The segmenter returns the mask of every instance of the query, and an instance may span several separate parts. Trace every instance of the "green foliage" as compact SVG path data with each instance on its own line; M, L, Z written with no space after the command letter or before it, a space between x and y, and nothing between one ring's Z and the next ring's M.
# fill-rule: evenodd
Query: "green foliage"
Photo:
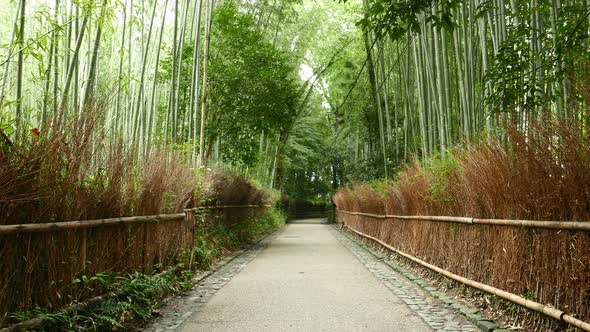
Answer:
M331 184L333 179L332 166L339 163L338 146L334 144L326 144L326 139L330 134L330 129L321 118L322 114L319 112L304 117L296 123L290 136L285 148L287 158L286 162L288 170L283 189L292 199L301 200L327 199L331 191Z
M209 211L201 211L199 217L207 221L205 226L197 232L195 239L194 258L198 268L203 269L209 268L213 262L220 258L229 251L236 250L245 244L251 243L264 235L274 231L284 224L286 218L281 210L274 208L264 208L247 211L245 215L239 215L237 220L224 220L220 217Z
M3 105L0 105L0 130L2 131L8 136L12 135L15 131L15 121L10 112L6 112L1 109L3 109ZM4 105L4 106L8 106L9 105Z
M457 0L445 0L441 1L427 0L405 0L399 1L383 0L371 1L365 12L365 17L356 23L365 30L374 31L379 38L387 36L394 40L399 40L406 36L407 32L416 33L421 33L421 18L432 23L435 27L449 29L453 29L455 26L453 15L453 11L461 2ZM437 10L433 13L431 9L433 5L438 5ZM347 3L347 0L339 0L339 2Z
M213 20L214 27L211 48L210 83L212 106L208 123L209 142L218 137L222 137L221 151L223 160L232 164L240 163L250 166L255 165L260 132L270 136L279 135L293 123L298 100L297 91L297 83L294 65L286 55L278 51L271 43L267 42L261 32L257 30L253 18L240 13L239 9L229 1L216 10Z
M449 202L448 193L448 184L453 182L451 177L461 171L459 164L453 152L443 155L439 153L424 161L425 167L423 168L424 176L428 179L430 196L428 197L431 201L438 202Z
M294 120L299 97L297 93L298 83L294 62L287 54L278 50L257 28L253 17L242 13L233 2L228 1L216 7L213 16L209 72L207 129L206 134L207 154L213 153L211 147L221 138L220 147L221 159L228 164L254 166L258 160L258 148L260 133L272 137L280 135ZM184 96L179 101L179 117L187 119L190 108L188 96L191 82L191 75L183 75L180 81L180 96ZM190 41L182 50L182 72L191 72L193 60L193 48ZM172 54L170 50L162 62L162 71L158 78L162 83L169 82L172 71ZM191 137L187 131L184 137Z
M588 37L588 33L584 23L590 13L583 4L574 2L562 6L553 19L555 24L555 30L550 34L540 32L531 18L535 15L546 17L552 17L553 4L551 1L538 1L536 5L520 3L518 8L512 13L513 18L508 27L508 37L499 47L499 51L494 58L494 62L485 74L484 80L491 88L485 97L485 102L496 112L514 112L518 110L524 112L534 112L539 108L546 108L560 98L564 98L562 90L549 91L546 87L563 81L565 75L572 75L572 69L562 64L565 59L580 56L590 59L590 54L584 42ZM485 14L486 6L480 10ZM531 47L531 39L536 44Z
M147 275L137 272L120 276L102 273L92 277L81 276L73 282L91 289L100 285L105 292L117 292L122 295L115 297L111 297L97 305L74 312L61 312L53 313L44 308L37 308L31 311L14 313L11 318L17 321L23 321L35 318L42 318L44 322L39 331L91 331L126 330L131 321L141 322L150 318L152 313L162 296L170 292L175 293L180 292L187 279L190 280L190 276L182 273L178 274L174 273L175 267L169 273L154 275Z

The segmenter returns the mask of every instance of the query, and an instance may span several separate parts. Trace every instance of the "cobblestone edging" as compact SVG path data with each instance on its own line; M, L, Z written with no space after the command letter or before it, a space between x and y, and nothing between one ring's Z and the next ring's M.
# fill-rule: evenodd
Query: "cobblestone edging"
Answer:
M347 233L334 226L330 228L333 235L379 279L395 294L399 297L435 331L475 331L498 332L507 330L500 329L496 323L482 316L477 310L466 307L437 290L426 281L418 277L413 273L399 265L393 258L381 254L361 243Z
M194 277L192 281L196 284L192 290L176 298L165 305L160 311L160 317L154 320L144 328L144 331L155 332L179 330L185 321L202 307L217 291L223 287L249 263L253 259L263 250L282 232L283 228L261 240L250 247L239 251L226 258L218 263L211 269Z

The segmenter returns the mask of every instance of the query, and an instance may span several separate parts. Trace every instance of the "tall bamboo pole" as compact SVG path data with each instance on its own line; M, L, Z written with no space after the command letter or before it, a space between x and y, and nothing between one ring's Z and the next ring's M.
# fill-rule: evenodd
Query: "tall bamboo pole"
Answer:
M86 112L90 105L90 103L93 98L95 81L96 81L97 71L97 66L99 54L100 44L101 39L102 27L103 22L108 0L104 0L102 4L100 15L97 24L97 28L96 33L90 64L87 85L83 101L83 105Z
M66 81L65 86L62 93L62 99L61 103L63 112L67 104L69 91L74 75L75 69L78 63L79 53L81 48L85 33L88 20L90 13L85 13L80 28L79 35L78 33L76 44L73 55L71 57L68 69L66 76Z
M191 113L193 116L193 142L192 159L195 166L198 162L198 148L196 143L198 138L199 133L198 122L199 118L197 114L200 98L200 91L199 87L200 79L200 54L201 32L202 0L197 0L195 9L197 13L196 34L194 37L193 54L193 63L191 100L190 107Z
M123 12L122 31L121 42L119 50L119 62L117 80L117 93L113 127L115 132L120 131L122 132L122 128L119 123L121 114L121 96L123 76L124 48L125 44L127 21L127 12L128 0L125 0L124 5Z
M199 154L199 163L201 167L206 167L205 137L206 117L207 106L206 108L208 92L207 87L209 56L209 52L211 35L212 15L212 0L205 0L206 8L206 21L205 40L203 62L203 73L202 90L201 113L200 135Z
M17 25L19 21L20 17L19 13L22 6L21 2L25 0L20 0L17 6L17 10L15 16L12 33L11 38L9 51L7 56L7 60L11 58L13 53L13 47L12 47L15 42L17 31ZM8 79L9 70L10 66L10 62L6 62L4 65L4 72L2 80L2 84L0 87L0 109L4 104L5 90ZM18 41L17 44L18 46Z
M139 144L140 140L138 136L139 134L139 126L140 128L139 120L144 98L145 77L145 73L148 61L148 54L150 49L150 45L153 27L154 19L158 2L154 0L151 16L147 39L142 60L142 64L141 68L138 92L135 108L135 117L133 127L133 145L137 147Z
M156 52L155 66L154 71L154 78L152 87L151 98L151 103L149 116L148 120L147 141L145 151L145 155L149 156L149 152L150 152L155 121L154 120L156 113L156 91L158 84L158 80L159 64L163 38L165 25L166 21L166 16L168 5L169 0L166 0L164 6L160 31L158 45Z
M17 123L16 134L16 141L19 142L21 137L23 124L22 120L23 114L22 110L23 98L23 80L24 58L24 54L22 50L24 47L25 25L26 10L26 0L20 0L20 11L19 26L17 38L17 44L19 48L17 64L17 76L16 99L16 108L15 115Z

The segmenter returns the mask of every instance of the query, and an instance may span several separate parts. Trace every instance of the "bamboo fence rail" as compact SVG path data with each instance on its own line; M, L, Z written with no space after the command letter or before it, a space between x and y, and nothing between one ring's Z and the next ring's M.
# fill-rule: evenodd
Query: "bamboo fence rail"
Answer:
M338 210L338 212L343 214L364 216L372 218L381 219L417 220L433 221L470 224L512 226L520 227L541 228L568 230L586 231L590 231L590 221L549 221L527 220L495 219L485 219L466 217L442 216L413 216L391 215L380 215L367 213Z
M177 213L175 214L167 214L144 216L121 217L104 219L86 220L59 222L39 223L8 225L0 225L0 235L20 233L43 232L66 230L82 229L105 226L138 223L155 222L177 220L185 218L186 213ZM188 209L185 211L195 211L225 209L238 208L251 208L270 207L270 205L226 205L222 206L205 206Z

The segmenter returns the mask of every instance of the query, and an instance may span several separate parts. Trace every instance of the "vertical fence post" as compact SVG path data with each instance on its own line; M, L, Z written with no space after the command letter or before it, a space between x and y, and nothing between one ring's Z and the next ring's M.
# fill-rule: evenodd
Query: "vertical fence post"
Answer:
M143 222L143 231L142 250L142 272L146 274L147 254L147 233L148 231L147 226L147 222Z
M86 275L86 271L87 251L87 231L86 227L83 231L82 237L81 252L80 256L81 258L81 269L82 273Z
M26 253L25 260L26 258L25 269L26 280L25 285L25 294L26 294L24 302L26 306L30 306L32 303L32 277L33 267L31 266L33 262L31 255L31 248L32 234L28 234L27 236L26 249Z
M189 270L192 270L192 268L194 261L195 240L196 232L196 224L195 211L192 209L184 209L185 216L185 220L186 226L190 231L189 243L190 249Z

